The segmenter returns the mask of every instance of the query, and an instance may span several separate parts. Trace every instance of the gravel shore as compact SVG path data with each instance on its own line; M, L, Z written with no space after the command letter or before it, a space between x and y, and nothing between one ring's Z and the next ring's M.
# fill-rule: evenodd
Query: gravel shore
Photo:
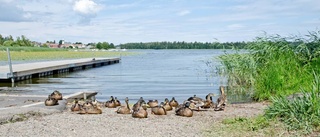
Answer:
M263 103L249 103L247 104L231 104L227 106L225 111L214 111L211 109L199 112L194 111L194 115L191 118L176 116L174 111L169 111L167 115L163 116L152 115L149 108L148 111L148 118L142 119L134 118L130 115L115 114L116 108L103 108L103 113L101 114L82 115L70 111L69 106L62 112L49 115L41 115L33 116L24 121L4 124L0 125L0 136L73 136L109 136L126 137L149 136L155 137L170 136L188 136L199 137L204 136L203 131L209 129L216 122L220 121L225 118L240 117L251 117L263 113L263 109L268 105Z

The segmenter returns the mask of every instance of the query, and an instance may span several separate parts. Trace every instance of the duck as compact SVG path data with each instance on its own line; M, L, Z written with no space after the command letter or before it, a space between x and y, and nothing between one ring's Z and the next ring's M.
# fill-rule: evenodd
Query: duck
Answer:
M198 97L195 95L192 97L188 98L187 102L188 100L189 102L189 108L190 108L194 110L200 111L200 109L204 104L204 100L202 98Z
M87 101L81 106L84 108L85 108L89 107L94 106L92 102L91 101Z
M216 94L210 93L206 96L206 100L204 100L204 103L201 107L206 109L211 108L215 105L214 104L212 100L212 96L216 96L214 95Z
M58 105L58 99L57 101L54 97L53 99L51 95L48 95L48 97L45 101L44 104L45 102L45 106L51 106Z
M116 108L117 107L115 103L115 100L113 96L111 96L109 101L106 101L105 106L105 107L110 108Z
M56 99L57 100L62 100L62 94L57 90L53 91L53 93L51 95L51 97Z
M150 108L157 107L158 105L158 100L149 100L148 103L147 103Z
M126 106L122 106L118 108L116 112L119 114L131 114L131 110L128 101L129 103L129 100L127 96L125 99Z
M117 97L114 98L115 102L114 100L116 107L121 106L121 102L117 99Z
M163 107L164 107L166 111L171 111L172 110L172 106L170 106L168 98L165 98L165 102Z
M83 106L79 104L77 99L75 99L75 103L72 105L70 109L72 110L70 111L80 111L80 110L82 107Z
M145 110L141 105L138 109L132 112L132 117L135 118L147 118L148 116L148 114L146 110Z
M162 106L164 106L164 102L161 102L160 105L159 105L156 107L151 108L151 114L158 115L167 115L167 113L164 107Z
M193 115L193 110L189 108L190 104L189 100L188 102L185 103L183 107L180 108L175 111L176 113L176 115L186 117L192 117Z
M139 107L141 107L145 110L147 110L147 106L145 101L144 101L142 97L133 105L132 110L135 111L139 109Z
M79 113L77 114L102 114L102 109L98 106L92 106L88 107L84 108L84 107L80 109Z
M220 91L220 96L217 100L217 102L214 110L217 111L222 111L220 110L224 111L225 109L225 108L227 101L227 97L225 93L225 87L223 86L221 86L219 87Z
M174 98L173 96L169 103L169 105L175 108L180 104L175 100L175 96Z

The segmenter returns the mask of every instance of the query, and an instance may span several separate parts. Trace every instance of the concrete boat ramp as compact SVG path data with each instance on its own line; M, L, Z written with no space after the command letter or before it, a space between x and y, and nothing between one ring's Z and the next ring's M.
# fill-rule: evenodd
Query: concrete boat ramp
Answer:
M55 61L37 62L31 63L17 64L13 64L12 67L12 76L11 74L9 65L4 66L0 66L0 81L3 82L9 82L13 80L16 81L20 81L33 78L36 77L41 77L51 75L68 72L91 68L118 63L120 62L120 58L86 58L84 59L79 59L67 60Z
M38 116L47 115L55 113L61 113L61 112L66 110L67 106L66 105L67 103L73 101L75 98L83 100L94 98L97 93L98 92L91 91L89 92L78 92L73 94L67 95L63 95L62 91L63 99L58 101L59 105L51 106L45 106L44 102L48 96L40 95L34 95L12 94L0 94L0 125L13 122L26 120L30 117Z

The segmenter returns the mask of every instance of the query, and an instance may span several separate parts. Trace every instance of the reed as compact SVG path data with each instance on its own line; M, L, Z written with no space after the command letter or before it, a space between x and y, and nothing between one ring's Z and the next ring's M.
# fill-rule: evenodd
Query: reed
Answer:
M249 92L256 101L268 100L273 96L286 96L297 92L302 88L308 87L309 83L314 79L311 72L316 68L319 67L320 57L320 37L320 31L309 34L305 40L299 37L291 37L285 38L278 35L261 37L256 39L255 42L250 42L249 48L246 53L239 53L227 54L219 57L223 66L218 69L219 75L225 75L228 79L228 85L233 92Z
M306 90L302 89L300 94L293 96L289 98L282 96L275 97L271 97L273 104L267 108L265 112L265 116L270 119L279 119L284 122L289 130L301 130L306 133L310 133L316 131L316 132L320 130L320 83L318 74L314 73L314 81L311 86L311 91Z

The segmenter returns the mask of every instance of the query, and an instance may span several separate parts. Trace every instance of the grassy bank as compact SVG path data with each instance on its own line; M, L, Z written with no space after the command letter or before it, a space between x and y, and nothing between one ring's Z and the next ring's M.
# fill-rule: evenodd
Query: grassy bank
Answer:
M266 109L263 119L267 119L265 123L266 127L250 135L256 136L262 131L275 128L272 121L283 124L282 128L291 132L298 132L302 134L312 134L320 132L320 107L320 93L319 89L320 65L320 31L310 33L304 37L294 37L268 36L257 38L255 42L251 42L247 53L226 54L219 57L223 66L218 71L220 75L225 75L228 79L228 85L230 90L233 94L246 92L251 95L251 98L257 101L262 101L267 100L273 103ZM244 128L243 123L249 122L250 123L258 122L262 119L257 117L249 120L236 119L229 123L221 123L230 128ZM278 136L276 133L269 136Z
M318 36L320 36L320 32L315 32L307 38L303 39L299 37L291 38L285 38L278 36L276 37L272 36L259 38L249 46L250 48L247 53L226 54L219 57L223 67L218 70L221 75L227 76L228 80L228 84L235 92L244 91L251 91L254 99L259 101L268 100L273 96L283 96L290 95L297 92L302 88L306 90L310 90L310 82L312 82L314 78L312 74L314 70L318 76L320 70L315 68L320 68L320 40Z

